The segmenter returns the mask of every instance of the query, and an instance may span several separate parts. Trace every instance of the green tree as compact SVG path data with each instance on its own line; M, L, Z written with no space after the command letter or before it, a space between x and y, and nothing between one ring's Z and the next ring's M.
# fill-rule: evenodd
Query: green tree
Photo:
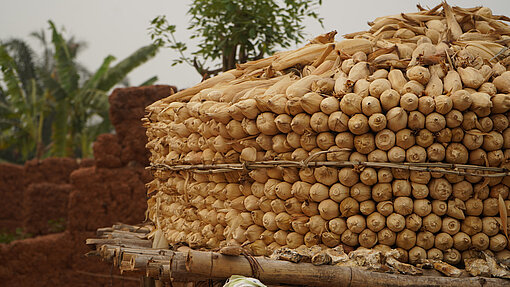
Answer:
M188 47L175 39L176 26L168 23L165 16L160 16L152 20L150 30L150 35L155 44L168 47L179 52L181 56L174 61L173 65L183 63L191 65L203 76L213 75L219 72L235 68L236 63L241 63L262 58L264 55L272 53L279 48L288 48L292 45L300 43L304 38L303 29L304 31L303 20L308 17L317 20L322 26L322 20L314 10L322 4L322 0L285 0L281 1L265 0L193 0L188 13L191 17L191 22L188 29L193 31L191 38L199 38L198 51L192 52L192 57L184 55ZM220 65L212 68L206 67L207 62L217 62L221 61Z
M1 158L11 161L15 161L19 158L28 158L41 152L43 145L43 124L46 116L49 110L48 102L43 99L46 95L42 92L42 82L37 76L37 69L34 60L34 53L30 47L24 42L20 40L14 39L0 46L0 68L4 90L0 84L0 144Z
M115 86L125 81L127 74L154 56L158 49L156 45L142 47L123 60L114 65L115 58L111 55L106 57L100 67L92 74L76 62L76 56L83 44L71 38L66 40L63 35L55 26L53 22L49 21L51 36L51 46L46 40L44 32L32 34L43 44L43 55L38 58L30 47L24 42L18 39L11 40L0 44L0 159L16 162L20 162L34 157L55 156L91 157L92 143L99 134L112 131L112 127L108 117L108 92ZM144 84L149 84L155 81L154 76Z

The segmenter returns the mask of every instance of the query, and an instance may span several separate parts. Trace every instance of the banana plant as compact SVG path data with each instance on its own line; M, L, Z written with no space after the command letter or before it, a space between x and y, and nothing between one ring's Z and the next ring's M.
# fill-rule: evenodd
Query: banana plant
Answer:
M83 68L76 60L76 50L73 50L73 42L65 39L53 22L49 21L52 48L45 47L44 53L39 62L34 60L34 54L26 44L22 46L31 52L21 53L19 47L11 43L25 43L20 40L12 40L0 46L0 158L22 161L35 157L59 156L90 157L92 153L92 143L99 134L113 131L108 115L108 93L114 86L122 84L130 72L157 54L158 46L150 45L140 48L126 58L114 65L115 57L108 55L94 73L83 72ZM152 77L143 84L152 84L158 78ZM44 34L39 34L39 39L45 44ZM48 54L52 55L52 60L48 61Z
M5 89L0 88L0 150L4 150L11 146L17 147L11 150L18 154L6 156L8 160L12 160L17 157L28 158L36 154L40 153L43 145L43 124L48 108L38 85L34 77L35 68L32 60L30 56L31 52L30 48L23 42L17 41L12 41L10 46L16 46L17 54L24 61L17 61L9 55L5 46L0 45L0 69L2 73Z

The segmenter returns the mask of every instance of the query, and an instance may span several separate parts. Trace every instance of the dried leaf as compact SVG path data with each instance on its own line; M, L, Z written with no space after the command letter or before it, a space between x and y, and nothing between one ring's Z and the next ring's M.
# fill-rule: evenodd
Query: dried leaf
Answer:
M435 269L446 275L450 277L458 277L461 275L462 271L459 269L447 263L441 261L437 261L433 263L434 269Z
M156 229L153 240L152 248L155 249L167 249L169 245L167 241L163 232L161 229Z
M276 250L271 254L270 258L276 260L282 260L297 263L301 262L304 256L295 250L285 247L283 247Z
M337 32L336 30L332 31L324 34L322 34L316 37L312 40L309 42L313 43L316 43L325 44L334 42L335 34L336 36Z
M482 252L483 256L487 263L490 269L490 274L494 277L510 279L510 272L497 263L494 257L483 251Z
M499 208L499 212L504 233L508 240L507 221L507 216L508 212L503 198L501 194L499 194L499 200L498 198Z
M470 258L465 260L465 270L472 276L480 276L489 277L490 275L490 268L486 261L482 259L478 258Z
M243 249L241 246L235 245L231 245L233 246L228 246L222 247L219 251L220 254L232 256L238 256L242 254L243 253Z
M453 40L457 40L463 33L462 29L456 19L453 11L450 5L449 5L445 2L443 2L443 8L445 13L447 25L450 32Z
M335 46L335 44L328 44L326 48L320 56L311 64L313 67L317 67L321 64L323 63L330 53L334 50ZM335 33L336 35L336 31L334 31Z
M399 261L392 256L388 256L387 252L385 259L385 265L391 268L392 270L402 274L411 275L419 275L423 274L423 273L422 269L409 264L403 263Z

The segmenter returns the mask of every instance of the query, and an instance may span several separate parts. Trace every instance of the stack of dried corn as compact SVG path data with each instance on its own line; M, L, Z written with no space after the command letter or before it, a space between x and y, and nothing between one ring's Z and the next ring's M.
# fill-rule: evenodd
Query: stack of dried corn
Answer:
M501 257L509 257L507 230L507 212L510 207L510 177L488 175L506 165L510 158L510 133L509 122L510 98L510 26L502 22L510 18L492 15L491 9L483 7L464 9L443 4L429 10L419 7L419 12L376 18L369 31L345 35L345 40L333 42L335 32L320 36L301 49L278 53L268 58L244 64L149 106L145 122L155 179L147 186L152 197L148 201L149 218L163 230L170 243L186 243L193 247L215 248L229 244L243 244L257 255L266 255L283 245L293 249L305 245L366 247L384 251L394 247L401 252L401 261L415 263L423 259L439 259L454 264L471 257L471 250L489 250ZM417 169L395 168L399 166L422 167ZM445 163L454 164L452 169L445 169ZM470 169L467 165L480 166L479 170Z

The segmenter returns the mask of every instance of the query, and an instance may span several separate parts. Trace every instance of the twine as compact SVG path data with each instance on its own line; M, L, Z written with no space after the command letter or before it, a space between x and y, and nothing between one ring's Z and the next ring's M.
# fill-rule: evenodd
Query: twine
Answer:
M363 169L364 167L381 168L392 168L413 171L429 172L460 175L477 176L489 178L504 177L510 175L510 170L506 168L481 166L476 165L445 163L411 163L407 162L399 163L360 161L311 161L316 157L330 151L323 151L312 155L306 159L302 161L274 160L253 162L231 163L199 164L152 164L146 169L172 171L191 171L197 173L225 173L235 171L246 171L264 168L280 167L287 168L301 168L320 167L324 166L329 167L355 167Z

